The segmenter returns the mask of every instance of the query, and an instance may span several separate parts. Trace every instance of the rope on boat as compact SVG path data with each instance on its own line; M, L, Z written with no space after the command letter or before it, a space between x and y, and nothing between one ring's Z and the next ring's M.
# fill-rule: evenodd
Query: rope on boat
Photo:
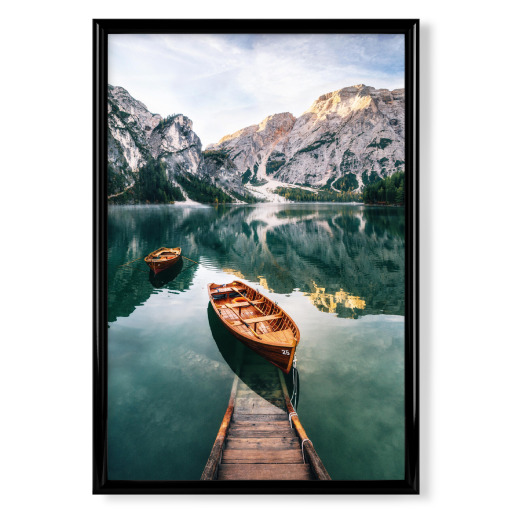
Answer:
M292 428L292 419L291 421L292 416L298 416L296 412L291 412L293 413L289 413L289 418L290 428Z
M296 371L297 373L296 364L296 359L294 356L293 367L293 384L294 388L292 396L290 400L294 409L296 408L296 404L292 402L294 395L297 399L297 390L296 385L297 387L298 378L296 381ZM301 450L304 464L306 464L305 456L304 451L304 443L309 441L313 447L312 441L308 438L302 440L301 445ZM292 416L296 416L298 420L298 415L296 411L289 413L289 418L290 428L292 428Z
M297 364L297 360L296 356L294 356L292 370L292 375L293 389L292 394L290 400L295 410L297 408L298 390L298 377Z
M310 441L311 440L307 438L302 441L301 446L302 453L304 464L306 463L305 459L304 450L304 443L307 441L309 441L313 447L313 443Z
M293 389L292 395L290 399L291 402L294 407L295 410L296 408L297 388L296 369L294 366L292 369Z

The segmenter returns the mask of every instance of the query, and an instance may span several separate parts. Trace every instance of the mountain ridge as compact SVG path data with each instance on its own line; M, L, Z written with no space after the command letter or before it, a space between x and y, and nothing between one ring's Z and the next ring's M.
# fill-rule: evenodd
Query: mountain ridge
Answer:
M361 84L344 88L322 95L298 118L288 114L295 122L282 125L274 137L267 138L266 147L260 149L256 135L250 135L256 125L241 130L223 138L218 143L207 146L212 150L226 149L240 171L256 175L260 180L269 175L285 183L318 187L329 186L335 190L349 190L360 191L368 184L404 168L404 89L377 89Z
M248 126L221 138L217 143L208 145L203 152L200 138L193 130L193 121L183 114L175 114L166 118L148 111L144 103L131 97L127 90L118 86L108 85L108 137L109 195L116 196L135 184L140 169L155 161L159 161L167 180L182 189L184 197L188 197L185 189L189 181L203 182L220 191L219 196L232 198L234 202L253 202L257 196L262 200L283 200L273 192L278 187L307 187L311 190L328 190L334 193L360 193L365 186L404 169L404 136L405 98L404 89L386 90L360 84L339 89L319 96L303 114L297 117L288 111L267 116L260 123Z

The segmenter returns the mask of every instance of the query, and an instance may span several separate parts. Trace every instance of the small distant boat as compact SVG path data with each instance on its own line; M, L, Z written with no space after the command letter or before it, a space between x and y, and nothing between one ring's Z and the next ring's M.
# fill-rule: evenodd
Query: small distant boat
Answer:
M228 284L208 284L208 293L212 307L226 328L247 346L286 373L291 370L297 345L300 339L300 332L295 323L287 313L275 303L248 285L239 281L234 281Z
M181 258L181 248L168 248L162 247L152 252L144 258L144 260L153 272L156 274L165 270L176 264Z

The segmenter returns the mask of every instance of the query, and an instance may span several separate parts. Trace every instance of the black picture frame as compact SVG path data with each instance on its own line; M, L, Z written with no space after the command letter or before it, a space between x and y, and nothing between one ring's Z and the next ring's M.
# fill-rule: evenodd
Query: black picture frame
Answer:
M250 19L245 20L149 19L98 19L93 21L93 215L94 230L93 251L94 260L93 307L93 494L243 494L247 493L292 494L419 494L419 199L419 19L351 20L329 19L290 20ZM305 482L283 481L240 481L234 482L198 481L112 481L107 478L107 318L106 314L107 294L106 280L107 256L107 202L106 198L107 138L107 99L108 35L121 33L131 34L181 33L185 34L224 33L275 33L298 34L304 33L401 34L405 35L405 99L406 217L405 282L405 473L403 481L321 481Z

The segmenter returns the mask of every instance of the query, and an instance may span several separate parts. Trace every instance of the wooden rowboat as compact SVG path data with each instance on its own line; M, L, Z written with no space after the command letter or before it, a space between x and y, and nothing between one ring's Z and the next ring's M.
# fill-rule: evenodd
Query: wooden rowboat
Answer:
M144 260L153 272L157 274L162 271L167 269L176 264L181 258L181 248L168 248L162 247L152 252L144 258Z
M299 329L289 315L275 303L248 285L239 281L234 281L228 284L208 284L208 293L212 307L226 328L247 346L287 374L291 369L297 345L300 339Z

